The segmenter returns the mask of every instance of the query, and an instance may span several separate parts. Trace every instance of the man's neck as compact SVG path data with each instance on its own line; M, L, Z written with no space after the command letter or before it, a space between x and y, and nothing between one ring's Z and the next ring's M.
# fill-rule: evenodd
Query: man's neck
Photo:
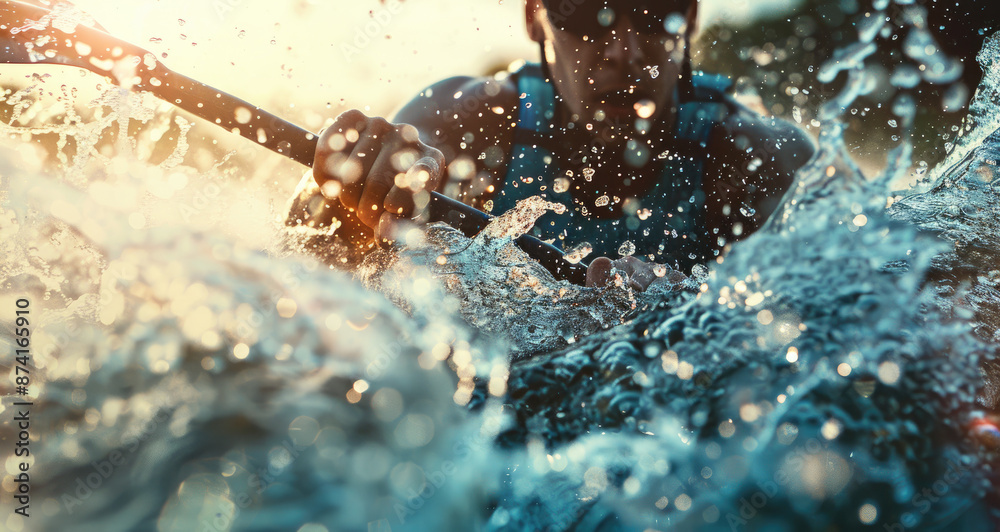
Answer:
M601 218L620 216L623 203L629 198L639 198L645 196L662 177L662 165L657 156L662 152L651 148L643 143L636 149L631 149L626 143L600 148L597 153L586 153L586 160L578 160L566 168L573 172L571 192L575 203L588 208L589 213Z
M585 147L606 146L616 151L622 151L629 140L636 140L654 148L670 144L676 131L677 107L673 98L666 103L663 110L645 121L637 116L621 117L606 116L599 120L593 117L586 118L572 113L557 94L555 122L568 140L568 146L575 146L580 151Z
M560 101L558 117L568 117L561 124L563 151L557 155L564 163L565 169L574 173L574 197L591 206L603 195L622 198L641 194L650 188L658 176L653 175L657 156L669 148L675 136L676 108L671 105L645 124L638 123L647 129L636 128L638 118L597 121L575 120Z

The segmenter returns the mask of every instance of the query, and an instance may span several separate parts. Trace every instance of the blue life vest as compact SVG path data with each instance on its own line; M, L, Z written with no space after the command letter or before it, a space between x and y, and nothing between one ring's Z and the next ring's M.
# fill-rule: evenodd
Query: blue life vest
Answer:
M555 192L556 179L568 177L548 148L561 131L555 121L557 104L553 87L544 77L538 64L527 64L515 73L520 101L517 126L504 182L494 194L492 213L500 214L514 207L517 201L536 195L566 206L564 214L549 212L538 220L532 232L541 239L554 239L555 245L568 250L584 242L590 243L594 251L589 257L606 256L617 259L621 252L686 270L695 264L707 262L717 254L716 235L706 234L704 219L705 195L702 186L708 141L714 127L724 121L736 105L724 95L731 82L724 76L697 74L692 80L693 94L688 101L678 104L674 141L667 144L667 152L639 154L650 161L641 171L657 173L659 177L650 190L619 218L603 219L587 216L583 207L574 203L571 190ZM578 172L571 180L585 179Z

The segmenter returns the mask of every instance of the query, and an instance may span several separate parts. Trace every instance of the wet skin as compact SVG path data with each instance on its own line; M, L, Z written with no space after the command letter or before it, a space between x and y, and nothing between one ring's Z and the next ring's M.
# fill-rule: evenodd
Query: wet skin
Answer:
M437 82L401 108L392 122L355 111L344 112L321 136L312 175L324 195L358 211L360 219L384 238L391 238L400 221L419 215L428 198L425 190L439 190L481 209L505 178L520 98L512 79L457 77ZM682 33L642 34L628 14L617 15L603 35L582 37L558 28L539 0L528 0L524 6L528 36L542 46L561 103L558 114L571 149L553 156L568 161L598 138L605 147L596 164L611 171L596 172L593 182L574 187L574 198L598 217L620 216L620 203L598 208L594 203L598 196L641 197L650 184L623 178L641 173L642 168L629 167L622 153L629 138L646 143L654 153L671 133L675 119L674 95L686 43ZM745 110L731 115L711 136L703 188L706 194L705 232L722 247L753 232L767 219L791 184L793 172L810 158L815 148L807 135L792 125ZM656 279L652 265L635 259L593 260L587 285L604 286L616 271L626 277L633 288L643 290ZM638 101L652 112L645 134L634 130ZM693 2L682 18L692 28L697 21L697 4ZM648 74L654 67L660 75Z

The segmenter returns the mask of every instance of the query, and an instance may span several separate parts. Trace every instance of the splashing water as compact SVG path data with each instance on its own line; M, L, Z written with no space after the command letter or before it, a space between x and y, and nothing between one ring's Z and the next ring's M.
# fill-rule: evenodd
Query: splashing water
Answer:
M81 25L95 28L96 22L90 15L69 3L61 2L57 2L49 12L37 21L29 20L21 27L11 29L12 33L16 34L28 30L43 30L49 27L55 28L65 33L70 34L76 31L77 27Z
M997 208L993 188L963 184L993 182L999 138L995 132L941 179L946 191L904 199L888 218L884 212L889 177L871 183L827 170L840 153L839 130L832 124L821 141L821 154L804 169L800 182L813 184L790 197L790 207L766 229L739 244L711 274L698 297L677 308L648 312L625 325L511 370L509 397L520 421L500 437L529 467L518 468L489 524L495 530L569 529L577 523L614 522L627 529L650 527L689 530L858 528L863 523L931 529L948 524L973 531L994 529L983 499L993 489L989 466L995 447L980 447L975 438L991 439L996 425L976 423L981 364L995 357L995 347L982 341L996 332L998 301L993 283L982 279L965 306L953 302L962 288L950 280L927 291L924 282L965 269L982 272L990 267L979 254L997 255L995 217L978 211ZM957 259L947 244L919 231L920 226L944 231L960 245ZM983 53L988 72L1000 61L994 38ZM936 486L942 496L924 507L919 495L926 486ZM944 205L976 205L950 215L939 210ZM980 93L991 94L999 80L989 75ZM987 403L996 404L995 380L988 379ZM972 238L976 252L962 250ZM982 332L970 335L970 322Z
M329 269L359 260L330 245L337 229L303 213L298 226L280 229L263 183L228 184L226 160L198 170L190 124L115 88L100 95L85 118L66 102L59 125L33 100L46 80L6 96L13 113L3 132L25 138L0 154L3 304L28 296L35 303L33 447L40 529L290 530L566 530L610 522L642 529L855 529L862 525L986 529L995 449L976 443L996 432L982 417L981 368L992 364L997 319L995 194L999 39L992 39L979 57L988 73L962 135L925 194L898 198L887 186L910 166L906 144L895 150L881 179L866 183L847 155L838 119L873 83L862 67L881 24L859 27L859 43L822 75L850 77L846 88L821 110L820 154L804 168L783 210L721 261L686 278L661 268L651 291L636 295L624 287L588 288L557 282L510 243L554 204L529 199L471 240L443 225L409 233L402 249L374 251L351 275ZM897 111L901 125L909 122L913 108L902 100ZM48 138L54 164L30 140ZM917 499L924 489L937 490L939 500Z
M443 223L431 225L421 245L412 245L400 252L382 251L369 255L355 275L365 286L383 293L406 311L414 308L412 286L414 275L424 276L428 284L440 279L447 292L455 296L457 304L454 310L479 331L507 345L506 350L521 359L563 347L595 332L620 324L625 316L643 302L681 297L696 287L680 277L648 293L636 295L628 287L589 288L554 280L549 272L533 261L512 242L523 233L548 209L563 209L562 205L549 203L535 197L522 201L512 210L495 219L476 238L470 239ZM582 246L576 250L577 254L589 253L589 247Z
M253 187L218 184L211 175L180 167L172 154L158 167L122 154L106 167L122 169L119 175L100 175L88 164L66 163L65 182L43 175L35 148L23 143L15 152L4 148L0 163L5 189L0 215L4 252L2 271L5 304L21 296L32 301L33 384L27 396L32 402L34 501L47 512L32 513L44 529L71 527L75 530L283 529L289 521L321 521L332 529L349 529L397 515L396 506L426 496L426 482L447 471L453 482L426 506L449 508L479 467L467 467L463 459L499 430L495 420L474 429L456 402L454 377L487 376L507 363L493 347L472 346L469 328L439 307L406 315L344 274L328 271L315 261L276 256L279 232L264 209L263 226L235 216L233 231L211 214L255 206ZM150 110L120 105L109 112L111 123L150 120ZM435 521L436 510L407 518L413 526ZM309 511L289 517L290 502L308 501ZM102 118L65 134L108 127ZM478 517L455 506L454 519L472 522ZM137 495L124 509L117 504L129 493ZM90 136L81 135L78 146L85 148ZM12 397L4 397L4 407L9 414ZM13 437L5 423L2 437ZM37 127L18 129L37 135Z

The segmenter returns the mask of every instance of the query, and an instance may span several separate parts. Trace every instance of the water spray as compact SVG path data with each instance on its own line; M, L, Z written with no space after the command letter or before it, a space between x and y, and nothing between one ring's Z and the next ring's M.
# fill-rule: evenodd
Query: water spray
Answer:
M318 136L250 103L169 69L150 52L102 31L89 15L64 2L50 9L13 0L1 0L0 5L0 62L16 64L46 63L82 68L106 77L124 89L147 92L229 132L240 135L274 152L308 167L312 166ZM446 223L471 238L483 230L492 216L431 190L427 216L429 221ZM529 235L521 235L515 241L522 250L543 266L558 280L566 280L579 285L585 284L587 265L565 261L561 249ZM368 251L376 245L371 231L356 216L333 201L341 227L337 231L354 247Z

